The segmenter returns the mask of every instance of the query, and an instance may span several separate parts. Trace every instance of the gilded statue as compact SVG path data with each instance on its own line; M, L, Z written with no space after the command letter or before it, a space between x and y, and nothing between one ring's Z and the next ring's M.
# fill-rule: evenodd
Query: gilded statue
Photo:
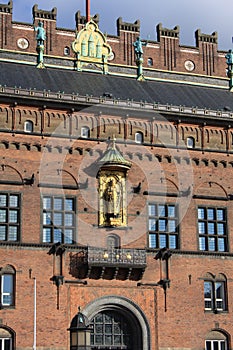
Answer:
M114 220L112 219L116 219L120 216L121 210L122 192L120 183L114 178L110 178L106 184L106 185L105 189L103 193L104 205L104 213L106 222L110 224Z

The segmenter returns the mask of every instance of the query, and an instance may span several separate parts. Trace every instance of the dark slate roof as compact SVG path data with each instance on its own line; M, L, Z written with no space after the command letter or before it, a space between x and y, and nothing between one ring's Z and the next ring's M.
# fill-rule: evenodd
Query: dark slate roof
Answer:
M140 82L133 78L108 75L104 75L95 73L71 71L63 69L52 69L54 68L39 69L34 66L25 65L21 64L0 62L0 85L11 87L20 87L26 89L36 89L40 91L47 90L54 92L62 91L67 94L78 93L83 96L88 95L99 97L107 93L111 94L112 98L129 99L136 101L146 101L150 103L172 104L178 106L182 105L189 107L209 108L216 110L222 110L226 107L233 111L233 94L226 89L214 87L204 87L179 83L155 81L146 81Z

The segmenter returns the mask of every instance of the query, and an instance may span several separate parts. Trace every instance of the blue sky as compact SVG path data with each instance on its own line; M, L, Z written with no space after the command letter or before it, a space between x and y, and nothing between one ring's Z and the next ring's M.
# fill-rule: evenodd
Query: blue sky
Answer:
M130 22L140 19L141 23L141 38L146 39L157 40L155 29L156 25L160 23L167 28L172 28L179 24L180 28L180 41L182 45L195 46L194 33L196 29L201 29L202 33L209 34L217 30L218 34L219 50L227 50L233 46L232 42L233 30L232 22L233 4L232 0L197 0L193 1L183 0L145 0L141 1L129 0L91 0L91 15L99 13L100 17L100 29L106 33L116 35L116 21L118 17L122 17L123 21ZM57 7L57 26L61 27L74 29L74 15L79 9L84 16L85 12L85 0L13 0L13 21L32 23L32 8L34 4L38 4L39 9L50 10L54 7ZM8 0L0 0L0 3L8 3Z

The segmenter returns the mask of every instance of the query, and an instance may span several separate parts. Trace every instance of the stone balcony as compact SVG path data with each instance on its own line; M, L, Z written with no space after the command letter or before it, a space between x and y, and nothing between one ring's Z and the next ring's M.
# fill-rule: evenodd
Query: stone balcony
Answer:
M140 249L108 249L92 247L88 247L74 254L73 252L70 256L70 274L75 277L81 279L85 278L96 279L106 279L133 280L137 281L141 279L146 267L146 250Z

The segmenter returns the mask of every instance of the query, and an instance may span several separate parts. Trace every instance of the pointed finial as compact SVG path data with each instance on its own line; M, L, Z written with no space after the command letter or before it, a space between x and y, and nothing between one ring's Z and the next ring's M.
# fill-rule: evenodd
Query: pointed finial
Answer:
M116 149L116 141L115 134L113 134L112 141L112 148L115 149Z

